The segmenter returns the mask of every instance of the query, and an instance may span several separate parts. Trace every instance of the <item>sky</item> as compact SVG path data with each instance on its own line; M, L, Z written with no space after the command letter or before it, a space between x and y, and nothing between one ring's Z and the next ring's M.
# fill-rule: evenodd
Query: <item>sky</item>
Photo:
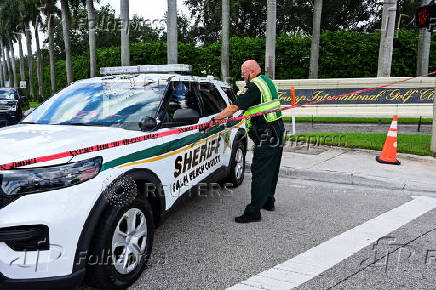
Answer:
M136 14L150 20L158 19L162 18L167 9L167 0L129 0L129 11L132 16ZM100 0L100 5L106 5L108 2L116 11L117 15L119 15L120 0ZM183 3L183 0L177 0L177 9L182 11L183 13L188 14L189 11Z

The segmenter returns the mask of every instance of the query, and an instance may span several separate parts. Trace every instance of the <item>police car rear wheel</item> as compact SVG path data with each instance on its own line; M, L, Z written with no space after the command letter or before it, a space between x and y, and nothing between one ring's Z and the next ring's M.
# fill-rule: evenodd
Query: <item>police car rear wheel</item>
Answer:
M127 206L121 207L111 206L102 218L102 222L96 232L91 253L95 258L88 258L88 264L87 283L99 289L125 289L138 279L145 268L151 254L153 237L154 232L152 212L150 205L147 200L137 198Z

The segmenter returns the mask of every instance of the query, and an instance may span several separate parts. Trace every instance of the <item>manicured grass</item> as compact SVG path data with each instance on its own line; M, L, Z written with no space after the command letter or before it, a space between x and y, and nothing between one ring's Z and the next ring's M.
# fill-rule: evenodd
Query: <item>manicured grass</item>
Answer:
M385 123L391 123L393 118L370 118L348 117L314 117L313 122L322 123L380 123L378 122ZM397 123L410 123L414 124L419 122L419 118L399 118ZM296 117L296 122L312 122L312 121L312 117ZM432 118L422 118L422 124L432 124ZM286 122L291 122L293 118L289 117L285 117L282 119Z
M38 102L29 102L29 106L30 108L34 108L38 106L39 106L40 103Z
M286 139L297 144L308 144L306 143L321 145L339 146L343 147L368 149L381 151L386 139L386 134L370 133L310 133L306 134L299 134L292 136L287 136ZM431 135L405 134L398 134L398 152L418 155L431 156L432 152L430 151Z

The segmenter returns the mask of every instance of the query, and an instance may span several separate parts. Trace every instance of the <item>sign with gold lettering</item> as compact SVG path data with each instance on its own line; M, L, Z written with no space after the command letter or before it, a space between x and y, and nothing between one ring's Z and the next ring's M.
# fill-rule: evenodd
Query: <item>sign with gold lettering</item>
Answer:
M351 94L331 100L327 100L328 98L347 93L351 93L360 90L359 88L343 88L341 89L295 89L296 101L296 105L303 104L315 101L320 101L316 104L330 104L334 105L353 104L418 104L433 103L434 95L434 88L388 88L376 89L362 93L356 94ZM287 89L279 89L279 95L282 105L291 105L291 88Z

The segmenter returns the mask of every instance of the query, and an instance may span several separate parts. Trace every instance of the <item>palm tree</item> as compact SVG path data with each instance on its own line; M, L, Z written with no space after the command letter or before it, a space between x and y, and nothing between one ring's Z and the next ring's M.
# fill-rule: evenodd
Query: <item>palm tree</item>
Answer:
M379 50L378 67L377 77L390 77L392 60L393 48L393 42L395 23L397 4L397 0L385 0L383 6L383 10L381 32L380 46Z
M70 27L70 17L68 0L60 0L61 6L62 19L63 33L65 47L66 63L66 69L67 81L68 85L72 83L73 79L72 63L71 56L71 50Z
M4 87L4 83L5 77L3 67L3 63L1 57L1 52L0 55L0 87Z
M9 58L8 53L4 44L3 36L0 36L0 46L2 54L2 58L5 74L5 83L7 80L10 88L11 83L11 79L10 68Z
M9 75L9 86L12 86L12 80L13 82L14 88L17 87L16 80L14 55L10 56L11 50L13 50L12 40L14 36L13 30L14 31L18 21L16 16L18 11L13 5L17 3L13 0L8 0L1 3L0 14L0 20L1 32L0 30L1 38L1 46L5 48L6 52L6 59Z
M50 70L51 92L53 95L56 91L55 67L54 42L54 17L59 14L59 10L56 6L57 0L44 0L43 12L46 17L46 24L48 32L49 48L49 56Z
M222 0L222 36L221 59L221 75L222 81L226 81L228 76L229 76L229 27L230 9L229 0Z
M8 79L9 85L10 88L12 86L13 78L14 78L13 73L11 69L10 54L9 45L7 39L4 44L3 44L5 48L6 62L8 71L9 81Z
M32 36L29 22L27 22L25 28L26 43L27 51L27 55L29 74L29 93L31 98L35 101L35 97L33 87L33 63L32 42Z
M122 24L121 35L121 65L124 66L128 66L129 64L129 0L120 0L120 19Z
M40 48L39 35L39 25L41 24L41 20L40 11L36 6L35 9L32 11L33 13L32 23L34 28L34 32L36 45L36 49L37 69L38 92L41 102L44 98L43 93L43 85L42 64L42 57Z
M56 76L55 66L54 43L54 17L60 14L60 10L56 6L57 0L43 0L42 3L44 5L41 12L45 15L46 20L45 25L47 26L48 38L48 54L50 62L50 76L51 94L53 95L56 91L56 80L55 76Z
M14 53L14 46L12 40L12 38L10 38L9 41L9 48L11 56L10 57L12 69L13 75L13 80L14 88L17 89L18 89L18 83L16 75L16 69Z
M35 101L35 97L33 89L33 64L32 41L32 36L31 32L30 23L32 20L32 14L33 14L32 10L36 8L32 0L24 0L19 2L19 9L21 16L20 15L21 24L23 27L26 40L27 59L29 74L28 73L29 81L28 87L29 89L29 94L32 100Z
M0 54L1 58L0 60L1 74L2 82L1 86L4 87L7 79L7 74L5 61L4 54L3 46L1 45L2 43L1 36L0 38Z
M13 75L14 88L18 90L18 79L16 76L16 65L14 47L14 42L20 38L20 29L21 31L20 21L19 4L17 0L7 0L3 2L3 11L1 17L3 18L7 18L4 24L7 31L7 39L9 40L8 44L10 49L11 56L10 56ZM21 70L20 73L20 77L25 73Z
M3 83L2 86L6 86L6 82L9 78L6 63L4 49L3 43L3 39L0 35L0 42L1 58L2 76Z
M17 40L19 47L19 52L20 60L19 58L20 64L20 81L26 81L25 74L25 70L24 59L22 43L22 32L21 30L18 34L17 32Z
M177 30L177 7L176 0L168 0L167 33L167 52L168 64L178 64Z
M309 76L310 79L314 79L318 78L318 66L319 52L320 30L321 20L322 8L323 0L314 0L313 24L313 29L311 49Z
M95 77L96 75L96 42L95 37L96 33L95 24L95 14L94 1L92 0L86 0L86 6L88 14L89 35L89 39L90 61L90 77Z
M276 8L277 10L276 0L267 0L267 18L266 39L266 43L265 66L265 74L269 77L273 79L275 78L275 58L276 36Z

